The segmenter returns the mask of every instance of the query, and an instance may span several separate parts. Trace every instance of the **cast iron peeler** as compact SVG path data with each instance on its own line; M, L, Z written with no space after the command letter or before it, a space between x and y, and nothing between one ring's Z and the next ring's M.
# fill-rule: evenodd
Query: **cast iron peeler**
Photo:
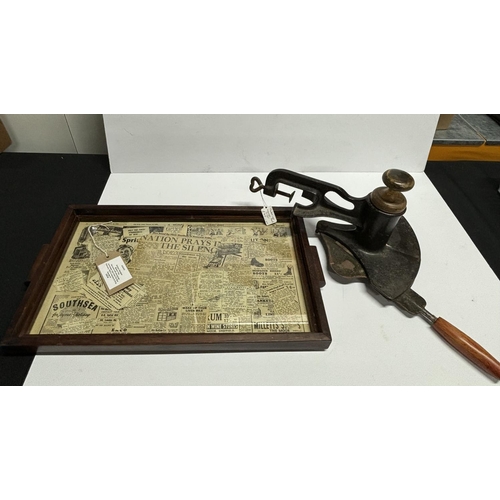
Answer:
M363 198L351 197L342 187L284 169L277 169L270 172L264 185L256 176L251 179L250 190L254 192L262 191L269 196L283 195L290 200L294 195L278 190L278 185L283 184L302 190L302 196L313 203L306 206L296 203L293 209L294 215L301 217L327 217L346 222L342 223L321 220L317 223L316 232L326 251L328 270L347 281L364 280L377 292L410 314L422 316L436 332L471 362L495 379L500 379L500 363L482 347L460 330L442 318L432 315L426 308L426 301L411 288L419 270L421 258L418 240L411 226L403 216L406 211L407 201L403 193L413 188L415 180L408 172L395 169L387 170L382 177L385 186L379 187ZM326 197L332 191L351 204L353 208L343 208Z

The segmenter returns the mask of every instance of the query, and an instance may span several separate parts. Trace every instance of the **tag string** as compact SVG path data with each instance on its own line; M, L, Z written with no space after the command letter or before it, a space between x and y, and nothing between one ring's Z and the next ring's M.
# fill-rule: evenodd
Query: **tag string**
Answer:
M261 189L260 194L265 208L266 206L267 208L267 205L265 201L264 197L262 193L262 191Z
M97 230L98 227L103 227L109 230L111 229L106 225L104 224L100 224L96 226L90 226L87 228L90 236L94 245L98 249L106 255L106 258L109 258L109 255L106 250L99 246L96 242L93 233L92 235L92 230ZM112 221L107 222L111 224Z

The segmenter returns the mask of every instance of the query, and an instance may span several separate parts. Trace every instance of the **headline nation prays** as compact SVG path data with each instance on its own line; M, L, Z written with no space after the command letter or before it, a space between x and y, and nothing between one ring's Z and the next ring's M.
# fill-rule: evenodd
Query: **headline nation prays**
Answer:
M217 243L219 242L210 240L190 238L192 237L165 236L155 235L157 236L150 235L142 238L143 241L152 241L161 243L161 249L170 250L199 252L200 253L204 252L213 253L216 251Z

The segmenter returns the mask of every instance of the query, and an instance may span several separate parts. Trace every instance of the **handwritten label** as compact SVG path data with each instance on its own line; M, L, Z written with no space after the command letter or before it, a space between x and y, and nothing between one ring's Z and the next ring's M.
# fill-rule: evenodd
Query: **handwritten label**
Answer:
M104 284L107 290L110 295L119 291L133 283L134 280L122 258L118 252L109 252L108 257L103 256L96 261L97 268Z
M261 210L264 220L264 221L266 225L270 225L276 223L277 221L274 211L272 207L265 205Z

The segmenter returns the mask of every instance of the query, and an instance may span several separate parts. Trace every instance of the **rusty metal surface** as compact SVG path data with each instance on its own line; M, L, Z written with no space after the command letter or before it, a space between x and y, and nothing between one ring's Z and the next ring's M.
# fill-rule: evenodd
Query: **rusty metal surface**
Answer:
M325 235L322 241L325 247L332 247L332 243L326 238L339 242L351 252L364 270L366 277L374 289L385 297L391 300L400 295L412 285L420 267L420 250L417 239L411 227L405 219L401 218L384 246L376 250L372 250L363 245L358 238L356 232L343 231L331 226L328 221L319 221L316 228L317 233Z

